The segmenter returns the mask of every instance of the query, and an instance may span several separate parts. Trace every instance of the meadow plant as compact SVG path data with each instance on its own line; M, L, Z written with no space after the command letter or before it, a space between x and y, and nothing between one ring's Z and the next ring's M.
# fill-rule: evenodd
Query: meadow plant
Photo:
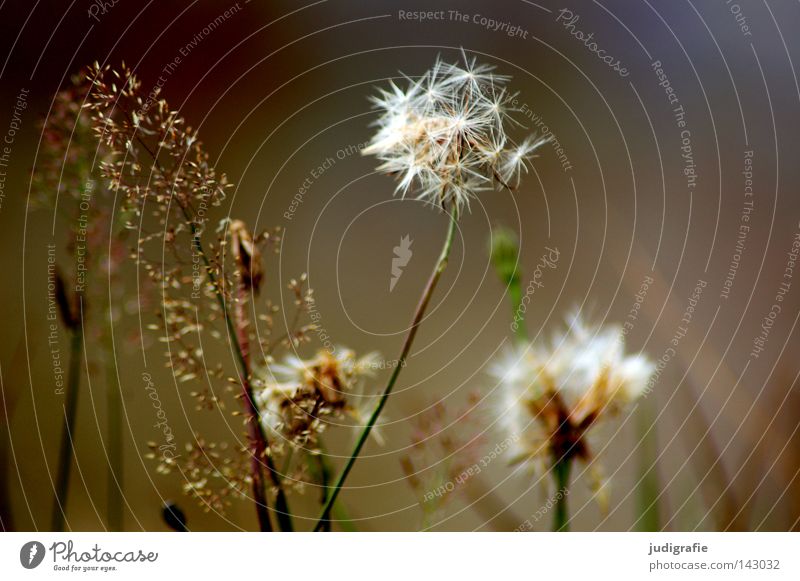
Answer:
M568 320L566 328L554 334L550 339L528 344L518 344L495 361L489 370L500 389L497 412L506 433L522 435L515 441L511 462L529 464L542 470L551 470L555 481L555 490L568 490L572 464L576 459L588 464L592 458L591 436L597 425L625 410L642 395L655 366L645 355L626 355L622 329L619 325L595 326L586 324L576 311ZM565 494L558 501L554 515L554 530L565 530L569 527ZM607 493L606 484L598 475L594 488L599 500Z
M299 359L288 359L296 374L294 378L283 377L278 390L275 376L286 375L287 364L273 366L279 350L295 351L308 340L315 325L302 323L314 296L303 275L288 284L296 311L286 332L278 333L274 323L281 308L267 300L259 309L259 295L267 274L264 255L280 250L280 228L253 233L242 220L225 218L210 227L213 209L222 205L230 185L225 174L216 172L194 129L155 91L145 97L140 80L124 65L119 72L96 65L87 74L93 86L86 104L97 139L111 151L111 159L102 163L102 172L112 190L120 196L128 227L139 235L131 256L159 289L159 307L150 329L161 329L167 364L178 382L192 382L199 387L191 392L201 410L225 407L224 394L232 392L241 405L235 415L242 416L248 437L245 447L207 441L199 434L185 446L186 455L160 457L159 472L179 471L185 478L184 491L196 497L207 510L223 511L233 496L244 496L250 487L261 531L273 530L272 513L282 531L294 530L282 471L277 462L313 442L326 423L317 417L353 411L344 402L343 392L362 371L363 361L348 351L342 351L343 358L307 365ZM237 367L233 374L223 362L209 362L204 335L227 341ZM301 481L294 477L289 479L293 486Z
M377 404L335 484L315 528L320 531L327 525L329 512L385 405L404 366L420 324L438 282L447 266L459 213L478 192L495 187L511 189L517 185L522 173L527 172L531 157L546 141L529 136L516 145L506 131L515 124L514 96L506 88L509 78L495 73L492 66L481 64L463 54L463 65L449 64L438 58L430 69L416 80L408 79L405 91L393 83L372 99L379 114L376 133L362 154L376 156L382 163L377 169L398 179L397 192L404 196L413 191L417 197L449 214L448 227L441 252L421 296L395 367Z

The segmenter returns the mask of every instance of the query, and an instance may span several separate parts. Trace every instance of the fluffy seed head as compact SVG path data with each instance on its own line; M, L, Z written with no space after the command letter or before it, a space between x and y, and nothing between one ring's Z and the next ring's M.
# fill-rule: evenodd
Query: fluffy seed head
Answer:
M351 350L339 347L334 353L324 350L319 351L313 358L306 360L293 356L286 357L282 363L269 365L255 382L256 391L255 398L264 427L271 436L272 445L280 447L284 443L316 453L319 436L329 424L342 422L348 418L358 423L362 423L364 406L368 398L363 397L363 379L373 374L379 363L378 353L371 353L360 358Z
M523 461L545 456L589 458L589 448L585 437L588 431L601 420L618 413L642 394L655 367L644 355L629 355L625 354L622 330L617 324L604 327L587 326L576 313L568 319L568 328L556 334L551 340L510 350L489 369L500 386L500 414L506 429L519 436L516 460Z
M493 66L480 64L464 55L464 66L446 63L438 58L432 67L417 80L409 80L405 91L393 82L371 100L381 113L377 122L378 130L362 153L375 156L383 162L377 169L398 178L397 192L404 196L414 190L418 198L435 204L463 206L478 192L499 186L511 189L517 186L535 151L548 140L529 137L516 145L506 133L506 126L515 123L514 94L509 94L505 86L510 78L493 73Z

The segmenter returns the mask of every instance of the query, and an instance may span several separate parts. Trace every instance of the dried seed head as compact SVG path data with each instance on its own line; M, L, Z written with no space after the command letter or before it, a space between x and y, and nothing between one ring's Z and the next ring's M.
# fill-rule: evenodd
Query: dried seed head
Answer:
M274 436L272 440L279 446L283 441L311 452L316 452L319 436L331 423L343 423L348 417L359 422L363 419L363 402L368 401L362 395L364 377L371 375L377 366L378 356L375 352L360 358L351 350L339 347L333 354L326 350L319 351L313 359L303 360L295 356L286 357L282 364L273 364L263 370L254 385L256 390L256 400L265 429Z
M245 289L259 292L263 276L263 268L260 251L254 242L244 222L240 220L231 220L228 226L234 260Z
M498 186L515 187L535 150L548 140L529 137L516 146L506 133L506 126L514 121L514 95L509 95L505 87L509 78L494 73L491 66L478 64L464 55L464 66L449 64L437 58L432 68L416 81L409 80L407 89L403 90L393 83L371 100L381 112L377 132L363 154L374 155L383 162L377 169L398 178L397 192L405 195L416 188L418 198L438 204L465 205L476 192Z
M625 355L623 330L617 325L598 327L587 326L576 313L569 320L569 326L547 342L516 348L506 353L489 371L501 387L500 415L507 431L518 435L516 460L523 461L554 454L558 457L576 457L586 460L590 454L586 433L600 421L621 411L643 393L655 367L644 355Z

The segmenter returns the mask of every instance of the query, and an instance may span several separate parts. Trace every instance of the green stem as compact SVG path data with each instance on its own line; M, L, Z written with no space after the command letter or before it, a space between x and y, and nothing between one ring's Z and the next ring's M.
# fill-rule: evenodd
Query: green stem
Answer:
M520 309L523 297L521 280L518 275L512 278L508 285L508 295L512 310L512 320L516 323L515 332L516 338L519 343L523 344L528 342L528 336L527 329L524 317L519 317Z
M637 408L637 431L640 443L638 463L639 477L639 483L637 492L638 508L638 516L637 523L639 531L652 532L661 531L659 507L659 499L661 495L657 467L658 452L653 413L649 404L649 400L643 400Z
M107 423L109 460L108 483L107 518L109 530L114 531L123 531L123 526L123 430L121 385L117 380L114 368L110 361L107 361Z
M320 503L324 508L329 493L328 489L331 476L330 468L324 457L321 454L314 457L318 464L318 479L322 488L322 494ZM331 522L327 519L323 526L323 532L330 532L331 528Z
M359 437L354 448L327 499L317 523L313 530L317 532L325 528L329 519L331 509L361 451L369 435L384 407L404 366L422 319L438 282L447 265L448 259L452 246L458 218L458 207L454 205L450 216L449 225L445 241L440 255L419 302L397 363L383 392L376 407Z
M68 495L71 466L74 455L74 443L75 423L80 383L80 367L83 350L83 341L82 326L80 323L71 330L70 355L63 423L54 502L52 512L52 530L56 532L63 532L65 524L66 504Z
M332 470L329 462L327 461L325 449L320 442L320 455L309 456L308 461L308 467L312 476L319 484L322 489L322 493L320 499L320 506L324 506L329 492L329 485L332 474ZM333 515L341 530L348 532L356 532L357 528L353 523L347 511L341 502L336 502L331 509L331 514ZM330 521L328 521L326 526L323 530L323 532L330 530Z
M571 459L559 456L554 459L553 470L553 476L556 484L555 505L553 528L554 532L564 532L569 531L567 501L569 482L571 467Z

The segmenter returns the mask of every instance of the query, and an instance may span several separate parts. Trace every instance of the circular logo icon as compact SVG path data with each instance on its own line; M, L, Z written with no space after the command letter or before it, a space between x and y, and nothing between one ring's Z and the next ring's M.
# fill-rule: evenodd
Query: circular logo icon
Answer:
M40 565L45 556L45 548L43 544L37 541L32 541L24 544L20 551L20 561L23 567L27 569L33 569Z

